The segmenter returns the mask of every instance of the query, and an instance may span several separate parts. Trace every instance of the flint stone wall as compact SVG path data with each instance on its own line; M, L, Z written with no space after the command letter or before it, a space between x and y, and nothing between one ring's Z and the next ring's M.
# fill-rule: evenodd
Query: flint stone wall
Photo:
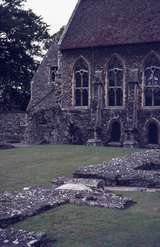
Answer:
M102 100L101 119L99 123L99 127L97 131L98 137L102 142L103 145L108 145L111 141L111 128L114 121L118 121L120 124L121 132L120 145L127 145L131 142L136 146L149 147L148 142L148 131L147 127L148 121L157 121L158 128L160 133L160 109L155 107L145 108L142 107L142 81L143 63L146 56L153 50L160 55L160 43L155 43L130 45L124 45L105 47L67 50L57 53L51 50L49 53L49 61L55 61L55 56L59 57L58 70L56 80L54 85L49 85L47 77L48 69L48 60L45 58L34 79L32 97L28 109L28 127L26 133L26 142L33 143L61 143L86 144L88 139L93 139L93 128L96 122L96 113L92 104L97 100L97 89L94 88L95 74L96 70L102 70ZM125 94L124 92L125 103L125 107L107 107L105 103L106 85L106 73L108 63L113 54L118 54L122 59L125 65ZM90 70L90 108L73 107L72 102L73 94L72 90L73 86L73 68L75 63L80 56L83 56L88 62ZM137 70L136 79L131 72L136 69ZM160 135L157 143L156 147L160 147ZM43 89L47 87L47 91ZM79 141L76 139L78 135Z
M26 125L26 113L0 113L0 143L16 143L23 142L24 140L24 136Z
M52 107L51 109L41 110L32 114L28 117L28 125L26 133L26 143L38 143L65 144L85 144L90 137L91 139L91 130L92 126L90 123L90 111L71 111L63 110L59 107Z

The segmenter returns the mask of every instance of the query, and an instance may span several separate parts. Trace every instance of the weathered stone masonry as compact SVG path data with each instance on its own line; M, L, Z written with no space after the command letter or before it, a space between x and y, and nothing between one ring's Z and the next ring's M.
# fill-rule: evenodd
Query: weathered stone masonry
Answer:
M147 108L149 109L142 108L142 78L143 62L146 56L154 48L155 53L160 54L160 48L159 44L150 44L142 45L129 46L122 46L106 48L101 48L82 50L66 51L62 53L62 66L58 76L57 81L57 85L48 85L46 80L44 86L49 88L50 95L36 106L31 114L31 129L32 131L29 138L30 142L37 142L45 141L49 143L73 143L86 144L88 139L93 138L93 127L95 124L96 112L93 105L86 109L72 106L72 81L73 67L80 54L88 60L91 70L90 78L91 90L90 102L92 103L96 98L94 91L95 71L102 69L102 86L103 90L102 95L101 123L99 123L99 137L104 145L109 144L111 137L111 128L114 121L118 121L121 126L121 136L120 143L128 145L137 144L141 146L146 146L148 143L148 133L147 124L149 121L156 120L159 126L160 117L158 108ZM107 108L105 104L105 85L107 64L111 57L115 53L121 56L125 64L125 106L121 107ZM61 90L57 97L55 95L60 88ZM137 69L135 78L134 73L134 69Z
M159 71L160 65L160 36L157 32L159 25L159 19L156 11L160 8L159 4L156 6L151 3L153 1L141 1L141 5L135 0L129 5L126 4L126 0L113 2L107 0L98 2L89 0L80 0L58 46L53 43L33 79L32 86L32 97L28 109L28 127L26 133L26 141L32 143L54 143L93 144L130 146L153 147L160 147L160 94L159 90L160 82L160 75ZM109 74L114 69L115 76L117 72L123 74L123 78L119 79L111 78ZM85 81L79 86L76 77L78 75L85 80L89 83L84 86ZM79 62L85 64L79 70L78 74L75 69ZM56 68L55 80L53 81L51 77L51 71ZM108 12L108 8L114 12L114 16ZM118 81L113 85L112 79ZM142 6L143 12L138 11ZM96 16L99 22L95 23ZM112 62L114 67L110 68ZM152 18L154 23L150 23ZM117 103L113 104L114 99Z
M26 122L27 118L26 117L26 113L0 113L0 143L8 142L11 143L24 142L24 135L26 126Z

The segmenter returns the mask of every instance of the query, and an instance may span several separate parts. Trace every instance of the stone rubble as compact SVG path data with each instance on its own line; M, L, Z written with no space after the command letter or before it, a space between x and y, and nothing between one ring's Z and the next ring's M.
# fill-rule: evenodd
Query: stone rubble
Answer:
M160 187L160 150L151 150L143 152L138 152L125 157L112 159L110 162L104 162L101 164L95 165L91 165L77 169L74 173L74 178L62 177L58 177L52 180L52 186L37 186L27 187L20 191L0 193L0 247L12 247L16 246L21 247L47 247L48 243L46 239L46 235L41 233L37 234L32 232L31 233L21 230L17 231L13 229L3 230L7 227L26 218L36 215L48 210L68 203L77 205L94 206L108 208L112 208L123 209L130 206L134 203L131 199L120 195L116 195L108 191L106 186L133 186L137 187L141 186L144 190L151 187L155 189Z
M93 190L89 187L83 185L83 187L88 189L79 190L71 189L71 186L67 189L63 189L63 187L59 187L53 186L36 186L28 188L24 188L21 192L5 192L0 194L0 227L5 228L14 223L24 220L24 219L41 213L48 210L68 203L72 203L80 205L86 205L103 207L110 208L124 208L129 206L133 203L131 199L119 196L113 195L115 194L108 193L101 189ZM78 183L73 185L78 187L82 186ZM65 186L69 186L66 183Z
M119 158L115 158L108 162L104 162L101 164L85 166L79 168L74 172L73 176L74 178L100 179L104 180L106 186L122 186L143 187L160 188L160 150L146 150L148 151L139 152L131 154L131 155Z
M88 192L82 192L76 193L70 197L70 203L83 206L91 206L105 208L111 208L124 209L134 204L134 203L130 198L124 197L120 195L116 195L112 193L102 191L94 190L96 191Z
M64 194L60 194L50 187L44 186L33 186L35 187L28 188L24 188L22 191L18 192L8 192L0 193L0 226L1 228L5 228L10 225L23 220L28 217L30 217L41 213L49 209L68 203L68 199L66 195Z
M11 229L8 230L0 229L0 246L3 247L41 247L47 247L48 245L48 241L45 233L40 232L38 233L33 232L29 232L22 230L15 230L11 228Z

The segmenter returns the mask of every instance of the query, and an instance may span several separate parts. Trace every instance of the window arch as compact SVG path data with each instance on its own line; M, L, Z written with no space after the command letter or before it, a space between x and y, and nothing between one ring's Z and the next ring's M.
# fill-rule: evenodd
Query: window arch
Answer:
M108 86L107 84L108 91L107 89L108 95L108 100L107 102L108 106L123 106L124 102L123 101L123 97L124 91L123 93L124 85L124 67L121 59L116 55L114 55L109 62L108 67Z
M77 106L88 106L89 104L89 68L87 63L86 63L85 59L81 58L76 62L76 63L74 66L74 105Z
M144 66L144 71L143 69L144 76L143 74L144 82L144 106L160 106L160 61L158 57L153 53L152 53L145 59Z

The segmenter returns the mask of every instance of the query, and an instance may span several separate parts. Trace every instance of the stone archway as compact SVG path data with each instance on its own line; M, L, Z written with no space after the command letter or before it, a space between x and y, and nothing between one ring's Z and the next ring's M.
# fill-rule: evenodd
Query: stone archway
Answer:
M147 130L148 136L147 135L148 143L149 144L158 145L159 143L159 131L158 124L154 121L153 121L149 123L148 128L148 132Z
M121 135L121 126L119 122L120 121L114 121L111 125L111 133L110 134L111 138L111 142L115 142L120 143Z

